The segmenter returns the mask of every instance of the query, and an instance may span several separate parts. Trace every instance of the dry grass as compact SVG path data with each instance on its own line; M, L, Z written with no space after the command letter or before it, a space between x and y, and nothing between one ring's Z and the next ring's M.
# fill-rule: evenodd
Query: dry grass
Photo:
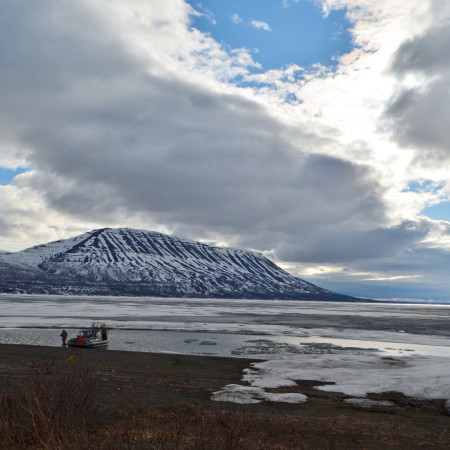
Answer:
M81 362L67 362L45 361L37 365L33 365L26 374L20 378L12 392L8 394L4 393L0 396L0 445L4 448L20 448L33 447L45 449L67 448L69 444L83 447L89 440L89 433L92 424L96 422L99 413L98 392L98 382L91 367Z
M170 412L155 408L140 408L128 402L126 396L115 400L118 413L111 424L111 414L106 414L108 391L98 380L91 365L82 360L70 361L57 361L53 360L34 365L18 379L14 388L7 393L0 394L0 449L23 449L27 448L46 449L112 449L140 449L240 449L249 448L244 438L245 424L248 420L245 412L228 412L220 410L205 410L188 407L182 407Z
M62 449L66 450L139 449L183 450L300 449L417 448L447 448L450 436L448 428L442 429L421 428L410 422L382 421L342 416L333 419L322 417L299 417L251 412L244 408L228 411L213 403L209 406L181 405L174 407L156 407L145 403L135 403L130 393L133 388L120 383L131 381L102 376L91 363L81 358L44 361L20 373L14 383L0 393L0 449Z
M148 410L141 412L136 411L132 416L132 421L128 420L120 426L106 432L102 442L111 441L114 448L126 448L147 449L152 448L165 450L198 449L210 450L221 449L242 449L255 448L245 437L245 424L247 419L245 413L235 412L227 412L219 410L210 411L187 407L180 407L172 412L157 410Z

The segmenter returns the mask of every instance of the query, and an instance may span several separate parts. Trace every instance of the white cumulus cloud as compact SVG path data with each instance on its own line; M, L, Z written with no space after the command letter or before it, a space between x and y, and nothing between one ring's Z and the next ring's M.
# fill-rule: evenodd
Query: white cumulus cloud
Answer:
M257 20L252 20L250 23L250 25L257 29L259 29L267 31L272 31L272 30L269 24L263 21Z
M233 23L238 24L242 22L242 18L237 14L236 13L232 15L231 19Z

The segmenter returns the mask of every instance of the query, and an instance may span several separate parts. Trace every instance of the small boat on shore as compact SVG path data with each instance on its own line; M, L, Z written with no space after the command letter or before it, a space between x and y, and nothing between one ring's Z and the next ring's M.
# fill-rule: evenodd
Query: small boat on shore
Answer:
M108 343L108 336L107 329L104 323L100 324L93 323L91 327L87 329L80 330L75 338L70 339L66 342L68 347L89 348L93 348L106 346Z

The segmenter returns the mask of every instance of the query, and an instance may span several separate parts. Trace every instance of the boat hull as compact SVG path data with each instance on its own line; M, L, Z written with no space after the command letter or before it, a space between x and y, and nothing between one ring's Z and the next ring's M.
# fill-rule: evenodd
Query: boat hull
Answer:
M82 343L72 342L68 342L67 345L68 347L79 348L94 348L103 347L108 345L108 340L104 340L102 341L86 342Z

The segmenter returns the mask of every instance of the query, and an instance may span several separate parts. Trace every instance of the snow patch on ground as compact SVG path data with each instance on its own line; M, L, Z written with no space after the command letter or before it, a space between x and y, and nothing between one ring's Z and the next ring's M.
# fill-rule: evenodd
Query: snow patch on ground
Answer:
M234 384L230 384L225 387L221 390L214 393L211 399L215 401L223 401L242 404L247 404L260 403L264 398L264 394L262 390L258 388L254 387L245 386Z
M260 389L264 394L266 389L296 385L296 380L314 380L328 384L314 387L320 390L332 392L339 392L352 397L364 398L370 393L380 393L392 391L400 392L409 397L423 399L448 399L445 407L450 408L450 385L449 358L428 356L404 357L382 357L367 355L291 355L289 359L275 359L251 364L251 368L246 370L242 380L255 389ZM239 390L238 385L229 385L219 392L226 392L228 398L232 398L234 392ZM215 400L221 399L214 396Z
M290 403L304 403L307 399L306 395L295 393L275 393L267 392L262 388L250 386L245 386L234 384L232 384L227 386L223 389L214 393L211 399L215 401L223 401L242 404L246 404L259 403L263 401L281 402Z

